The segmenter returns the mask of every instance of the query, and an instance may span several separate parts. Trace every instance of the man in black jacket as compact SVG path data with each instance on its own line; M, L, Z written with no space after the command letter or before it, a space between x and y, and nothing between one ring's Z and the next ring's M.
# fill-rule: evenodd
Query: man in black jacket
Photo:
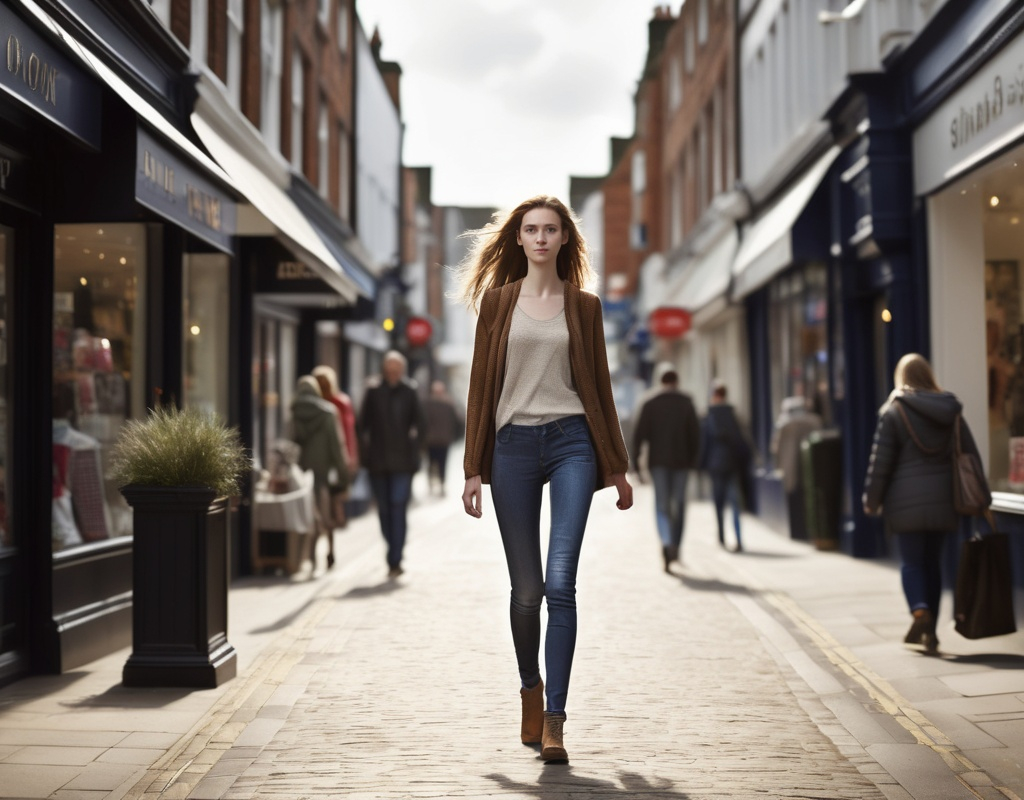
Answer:
M634 434L634 453L638 454L644 442L648 444L647 464L654 484L656 520L661 541L665 572L669 572L671 563L679 559L685 519L687 485L689 471L697 466L700 441L699 423L691 397L678 389L678 375L673 369L662 374L660 391L643 404Z
M398 351L390 351L383 357L382 380L365 393L358 421L363 457L369 474L387 550L388 578L395 578L404 573L401 564L407 529L407 512L413 476L419 467L426 426L422 407L413 384L405 378L406 358Z

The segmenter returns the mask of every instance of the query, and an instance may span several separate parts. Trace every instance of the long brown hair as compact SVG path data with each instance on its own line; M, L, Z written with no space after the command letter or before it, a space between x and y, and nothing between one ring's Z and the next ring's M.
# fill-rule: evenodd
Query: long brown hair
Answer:
M937 392L941 391L929 362L922 355L915 353L908 353L901 357L894 371L894 387L896 391L904 390L917 391L928 391Z
M568 239L558 252L556 265L558 277L582 289L588 288L594 277L585 240L578 227L578 222L572 210L557 198L547 195L539 195L524 201L502 219L501 212L496 213L491 223L481 229L468 231L461 235L475 240L468 253L457 269L460 287L457 297L476 309L483 293L488 289L508 284L525 277L528 271L528 262L524 250L516 240L525 213L538 208L551 209L559 215L562 229L568 232Z

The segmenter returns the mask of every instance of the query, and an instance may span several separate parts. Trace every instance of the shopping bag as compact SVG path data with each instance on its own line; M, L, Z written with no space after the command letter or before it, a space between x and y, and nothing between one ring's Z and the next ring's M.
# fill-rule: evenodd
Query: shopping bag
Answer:
M982 536L977 534L962 543L954 593L955 630L967 639L975 639L1008 634L1016 631L1009 537L1003 533L994 533Z

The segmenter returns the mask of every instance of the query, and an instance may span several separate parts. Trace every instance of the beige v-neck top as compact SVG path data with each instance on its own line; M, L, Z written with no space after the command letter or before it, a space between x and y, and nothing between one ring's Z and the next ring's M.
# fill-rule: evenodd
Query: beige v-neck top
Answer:
M548 320L537 320L529 316L517 305L514 311L509 333L506 359L505 380L496 411L496 431L509 424L537 426L568 416L585 414L584 408L573 381L569 352L569 335L564 309Z

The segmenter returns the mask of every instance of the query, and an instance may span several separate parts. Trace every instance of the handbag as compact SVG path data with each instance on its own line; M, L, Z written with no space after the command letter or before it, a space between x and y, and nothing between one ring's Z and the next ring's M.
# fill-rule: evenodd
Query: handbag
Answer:
M973 452L964 452L961 448L960 434L961 418L958 414L955 425L955 436L953 498L955 512L964 515L975 515L985 513L991 504L991 493L978 455Z
M974 639L1010 634L1016 631L1009 537L1004 533L995 532L984 536L977 533L962 543L954 593L954 614L956 631L965 638Z

